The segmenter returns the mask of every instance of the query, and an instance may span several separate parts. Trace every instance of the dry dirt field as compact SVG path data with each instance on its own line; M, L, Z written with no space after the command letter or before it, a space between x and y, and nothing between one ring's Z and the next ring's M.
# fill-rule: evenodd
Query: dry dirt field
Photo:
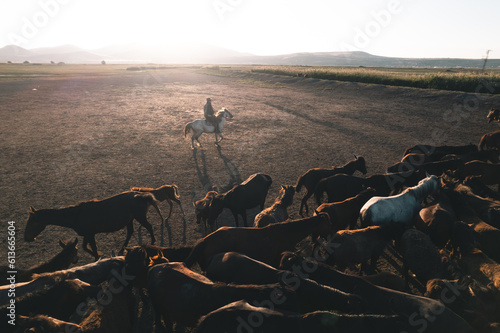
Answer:
M49 258L59 251L58 240L76 236L72 230L54 226L47 227L32 244L23 241L28 208L56 208L95 198L102 199L137 186L157 187L164 184L175 184L179 186L186 217L182 219L179 208L175 206L170 220L172 245L193 244L201 235L201 229L195 222L191 201L201 198L211 184L224 189L256 172L269 173L273 181L266 204L272 204L281 184L295 184L297 177L310 168L344 164L356 155L365 157L369 175L385 172L386 167L398 161L406 147L420 143L459 145L478 142L482 134L499 129L497 124L486 124L486 114L491 106L500 106L500 97L382 86L237 72L237 74L214 75L200 67L178 67L134 72L125 70L126 66L116 66L104 72L82 66L80 71L69 73L0 77L0 178L0 256L5 266L6 258L7 221L14 221L17 229L16 263L19 268L25 268ZM212 97L214 108L227 107L235 117L224 129L225 139L218 150L213 143L213 136L202 135L203 149L190 150L190 143L182 137L186 122L203 117L203 106L207 97ZM124 230L117 233L97 235L97 247L107 256L121 247L126 234ZM160 220L151 208L149 218L158 236ZM292 217L298 217L300 192L290 210ZM226 211L219 220L220 224L233 225L232 217ZM79 264L90 263L94 258L81 250ZM135 233L129 245L136 245L138 241ZM165 202L160 208L166 215L168 206ZM143 241L149 242L148 234L143 232Z

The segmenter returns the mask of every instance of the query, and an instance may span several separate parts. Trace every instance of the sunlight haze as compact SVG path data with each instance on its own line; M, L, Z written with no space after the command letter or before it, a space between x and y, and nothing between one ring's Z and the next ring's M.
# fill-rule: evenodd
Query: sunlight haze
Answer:
M317 0L304 1L292 0L199 0L185 1L145 0L141 1L53 0L21 1L5 0L0 3L0 47L13 44L29 49L49 46L72 45L90 50L112 45L128 44L155 45L195 44L200 43L218 46L232 50L259 55L273 55L300 52L321 52L362 51L377 55L400 57L446 57L479 58L484 57L487 50L492 50L491 57L500 58L500 40L497 36L497 16L500 11L500 2L491 0L461 1L446 0L442 1L382 0L337 1Z

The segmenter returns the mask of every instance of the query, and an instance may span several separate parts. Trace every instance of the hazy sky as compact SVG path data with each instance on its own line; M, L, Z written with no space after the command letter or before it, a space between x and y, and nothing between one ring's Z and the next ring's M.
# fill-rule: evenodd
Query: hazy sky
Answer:
M358 50L385 56L416 57L453 57L482 58L488 49L492 50L489 57L500 58L500 41L498 18L500 11L500 1L494 0L284 0L50 0L0 0L0 47L10 44L30 48L70 44L89 49L110 45L133 43L152 44L205 43L261 55L300 52L322 52L350 50Z

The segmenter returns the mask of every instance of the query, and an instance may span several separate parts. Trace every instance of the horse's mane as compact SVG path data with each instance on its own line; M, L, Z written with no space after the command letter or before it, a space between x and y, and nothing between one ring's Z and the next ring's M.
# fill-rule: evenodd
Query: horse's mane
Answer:
M218 110L215 115L215 117L221 117L223 113L224 113L228 111L226 108L221 108L223 109Z
M131 187L130 191L131 190L132 191L145 192L149 192L155 190L155 188L139 187Z
M412 192L416 196L421 196L421 192L426 192L432 185L431 181L435 181L438 182L437 187L439 187L439 178L435 176L428 176L430 177L424 179L420 181L418 185L411 187L408 188L403 191L403 193L407 193Z

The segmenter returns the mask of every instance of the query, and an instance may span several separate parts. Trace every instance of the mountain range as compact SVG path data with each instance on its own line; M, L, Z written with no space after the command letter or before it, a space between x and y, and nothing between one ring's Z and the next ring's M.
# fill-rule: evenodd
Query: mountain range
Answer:
M0 48L0 63L4 62L20 63L24 62L37 63L68 63L91 64L104 62L108 63L141 64L155 63L160 64L251 64L276 65L344 66L391 67L403 67L482 68L485 59L435 58L402 58L378 56L359 51L347 52L326 52L298 53L270 56L261 56L239 52L215 46L197 44L185 45L172 47L146 46L134 44L112 46L91 50L87 50L71 45L66 45L54 47L27 49L14 45L10 45ZM488 59L487 68L500 68L500 59Z

